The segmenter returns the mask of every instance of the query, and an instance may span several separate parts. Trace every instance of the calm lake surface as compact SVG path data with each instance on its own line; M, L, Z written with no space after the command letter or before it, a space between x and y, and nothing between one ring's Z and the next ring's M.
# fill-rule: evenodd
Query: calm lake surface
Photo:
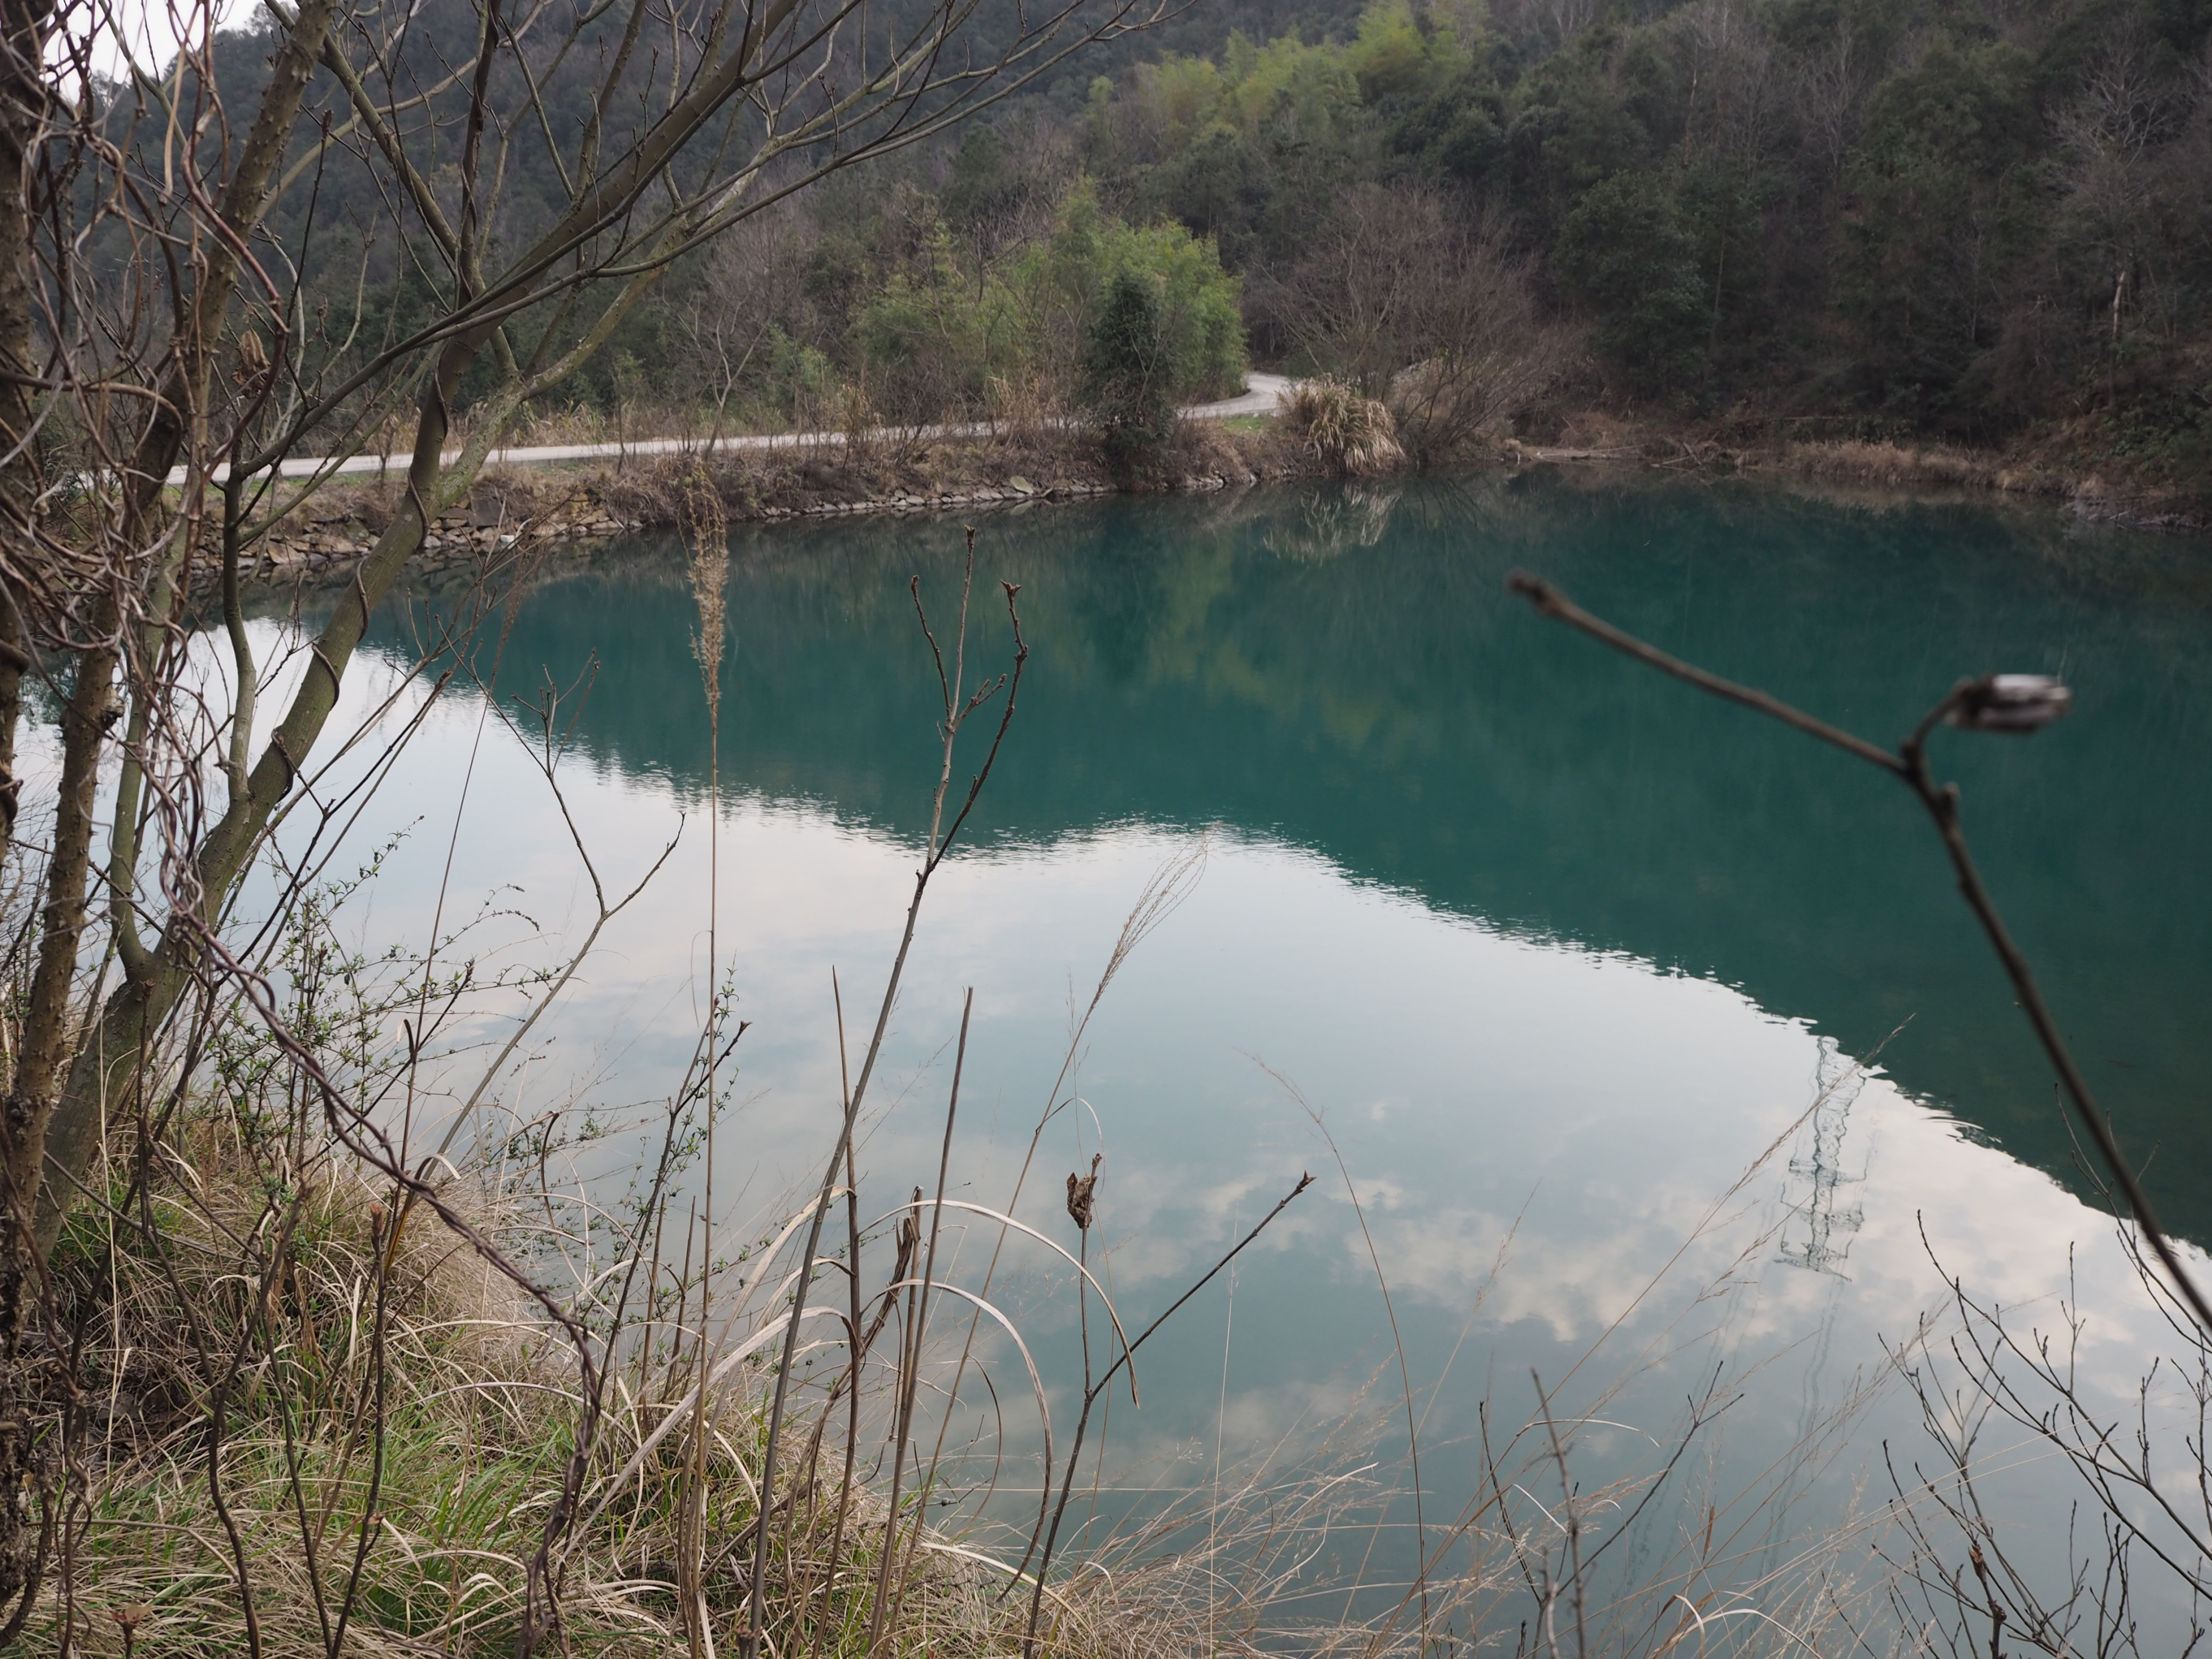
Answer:
M1374 1261L1388 1280L1422 1429L1428 1524L1455 1514L1473 1478L1478 1401L1517 1423L1536 1407L1532 1370L1586 1426L1583 1453L1623 1468L1670 1437L1714 1372L1741 1398L1679 1478L1720 1503L1802 1488L1803 1525L1887 1498L1874 1448L1921 1454L1917 1411L1893 1389L1865 1406L1844 1442L1790 1455L1942 1302L1942 1274L2050 1324L2063 1293L2091 1309L2085 1373L2115 1401L2132 1387L2158 1333L2082 1178L2045 1066L1912 800L1867 766L1620 660L1506 596L1505 573L1523 566L1661 646L1890 744L1961 674L2018 670L2063 675L2076 712L2034 739L1939 736L1987 878L2172 1226L2211 1239L2212 549L1969 506L1818 500L1765 489L1537 477L1505 483L1294 490L1033 510L979 519L970 669L1009 655L1000 580L1016 581L1032 655L1012 731L961 852L933 886L875 1093L861 1170L874 1215L933 1179L963 990L976 999L951 1164L956 1197L1002 1205L1123 916L1163 866L1203 848L1189 893L1127 961L1088 1030L1019 1212L1072 1247L1063 1178L1103 1146L1097 1231L1125 1322L1147 1321L1309 1169L1316 1185L1145 1352L1142 1411L1115 1407L1107 1485L1187 1489L1278 1445L1286 1468L1366 1397L1376 1478L1405 1489L1402 1391ZM717 1180L730 1237L764 1234L819 1172L839 1098L831 969L862 1031L895 948L935 775L936 677L908 593L912 575L948 640L962 568L958 522L902 520L741 532L734 538L722 720L719 967L749 1021ZM617 1126L656 1112L693 1044L707 977L708 739L680 548L641 540L550 570L477 653L508 703L567 685L568 811L611 889L625 890L678 844L498 1090L520 1117L569 1104ZM459 683L442 696L350 845L403 831L359 929L371 945L474 918L487 961L548 962L590 925L589 888L551 798L518 744ZM1063 1432L1081 1372L1067 1273L1032 1250L1001 1283L1045 1373ZM392 690L436 595L383 617L356 712ZM2033 1464L2005 1477L2049 1511L2024 1523L2063 1531L2063 1475Z

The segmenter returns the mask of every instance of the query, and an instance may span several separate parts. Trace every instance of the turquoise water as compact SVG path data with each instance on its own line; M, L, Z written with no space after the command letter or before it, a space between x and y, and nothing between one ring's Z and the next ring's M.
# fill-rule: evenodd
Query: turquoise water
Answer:
M1015 581L1032 654L1015 721L965 843L934 885L889 1040L862 1174L878 1212L933 1174L962 990L977 992L953 1161L958 1196L1003 1204L1092 983L1146 881L1194 854L1184 899L1131 956L1099 1007L1019 1211L1073 1245L1060 1188L1103 1142L1098 1231L1126 1322L1149 1317L1307 1169L1322 1179L1146 1352L1144 1408L1115 1422L1107 1484L1181 1491L1278 1444L1302 1449L1356 1409L1403 1413L1378 1259L1422 1420L1430 1523L1473 1487L1478 1401L1520 1420L1545 1386L1628 1427L1583 1431L1589 1456L1622 1469L1680 1426L1684 1395L1717 1368L1743 1398L1696 1461L1707 1492L1800 1491L1813 1521L1840 1514L1872 1447L1918 1432L1893 1389L1823 1454L1789 1456L1941 1300L1943 1273L2049 1320L2070 1272L2099 1318L2094 1386L2124 1396L2156 1330L2093 1204L2043 1063L1911 799L1869 768L1621 661L1507 598L1504 574L1524 566L1654 642L1887 744L1964 673L2051 672L2075 688L2074 717L2034 739L1940 736L1986 877L2173 1228L2211 1238L2212 895L2203 852L2212 798L2212 550L1972 505L1815 499L1766 489L1535 476L1506 483L1309 489L1031 510L978 520L973 662L1008 655L999 580ZM909 520L741 532L733 539L722 723L718 963L751 1025L720 1156L729 1225L764 1231L817 1170L838 1095L831 969L855 1027L882 987L929 807L937 685L907 586L915 574L942 637L957 603L960 524ZM569 817L612 888L678 848L500 1086L503 1109L649 1113L689 1053L706 975L708 730L679 548L642 540L550 568L484 636L476 663L511 700L563 685ZM471 906L502 960L544 959L589 922L574 847L515 741L460 683L441 697L361 839L406 828L365 931L397 939ZM1066 1419L1080 1367L1066 1276L1039 1256L1003 1279ZM390 674L440 599L422 594L374 638ZM1405 1492L1402 1415L1372 1435L1385 1488ZM2013 1476L2057 1517L2061 1473Z

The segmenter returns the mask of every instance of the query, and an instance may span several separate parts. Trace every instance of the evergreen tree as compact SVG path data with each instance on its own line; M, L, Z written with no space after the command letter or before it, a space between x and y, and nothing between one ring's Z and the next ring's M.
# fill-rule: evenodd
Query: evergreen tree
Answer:
M1143 477L1158 471L1173 436L1175 422L1162 299L1157 278L1127 268L1113 276L1085 343L1079 392L1082 406L1103 435L1109 461L1125 477Z
M1623 172L1609 176L1586 192L1567 219L1553 255L1554 268L1566 286L1598 319L1592 342L1639 394L1678 402L1695 394L1705 376L1705 340L1710 317L1691 240L1663 182L1652 175Z

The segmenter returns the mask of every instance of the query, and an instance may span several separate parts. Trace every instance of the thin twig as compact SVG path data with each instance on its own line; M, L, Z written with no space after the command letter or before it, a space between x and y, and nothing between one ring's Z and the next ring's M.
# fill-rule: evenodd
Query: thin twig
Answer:
M1160 1315L1113 1361L1087 1392L1060 1483L1060 1497L1042 1546L1023 1643L1023 1659L1033 1659L1042 1598L1060 1523L1073 1489L1074 1475L1091 1412L1097 1400L1123 1366L1133 1363L1133 1352L1255 1239L1315 1179L1310 1173L1303 1173L1296 1184L1242 1239ZM1029 1557L1024 1555L1022 1565L1025 1569Z
M1540 613L1567 623L1616 650L1717 696L1759 711L1881 768L1908 784L1933 820L1954 867L1961 892L1990 940L2082 1127L2087 1131L2132 1216L2203 1333L2212 1337L2212 1304L2188 1273L2057 1026L2026 957L2012 939L1971 856L1960 817L1960 791L1955 783L1937 785L1929 768L1926 743L1934 728L1990 686L1992 679L1962 680L1927 713L1895 754L1818 720L1758 690L1741 686L1680 660L1583 611L1553 586L1523 571L1508 576L1509 590L1529 599Z

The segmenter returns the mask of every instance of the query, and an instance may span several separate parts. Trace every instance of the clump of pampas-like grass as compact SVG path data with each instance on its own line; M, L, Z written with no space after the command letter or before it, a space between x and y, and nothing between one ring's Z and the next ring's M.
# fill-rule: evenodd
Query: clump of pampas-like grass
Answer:
M1405 463L1405 453L1397 440L1394 418L1383 403L1361 395L1354 387L1329 375L1296 383L1281 400L1284 420L1300 438L1310 454L1348 476L1366 477L1393 471Z

